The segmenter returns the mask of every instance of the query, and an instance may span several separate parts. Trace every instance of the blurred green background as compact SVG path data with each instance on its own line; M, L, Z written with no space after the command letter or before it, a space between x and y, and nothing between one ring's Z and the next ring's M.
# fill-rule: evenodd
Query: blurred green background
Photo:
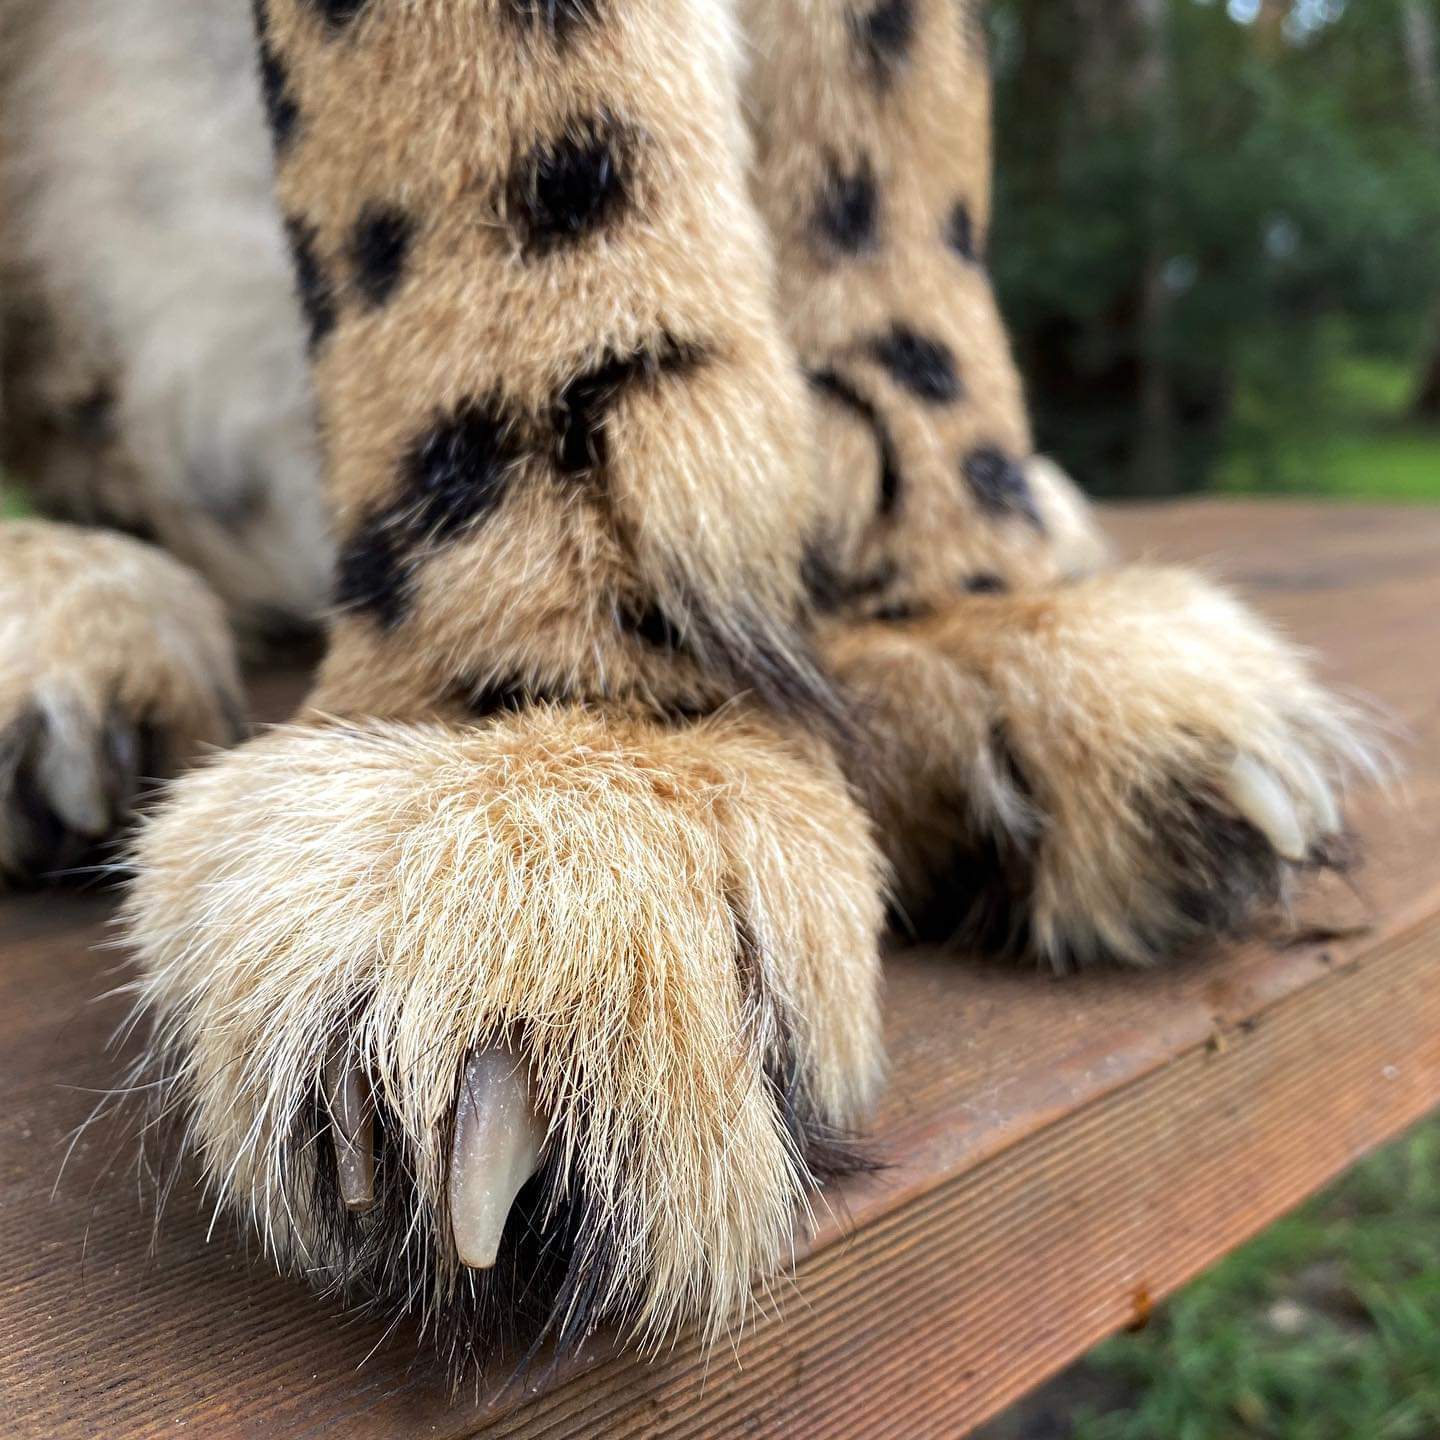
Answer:
M998 200L989 253L1029 388L1040 442L1097 495L1152 496L1207 490L1440 502L1440 0L991 0L998 111ZM1440 1121L1429 1121L1269 1231L1161 1308L1143 1333L1118 1337L985 1432L984 1440L1433 1440L1440 1436Z
M1440 500L1440 4L1421 0L991 0L991 23L998 106L998 200L989 253L1030 391L1040 442L1098 495L1158 495L1205 489L1337 494L1412 500Z

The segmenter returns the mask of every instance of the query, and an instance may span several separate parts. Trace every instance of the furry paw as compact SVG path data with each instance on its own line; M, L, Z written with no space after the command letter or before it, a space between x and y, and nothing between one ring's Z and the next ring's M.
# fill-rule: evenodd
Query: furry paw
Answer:
M204 745L231 743L238 738L244 715L234 650L221 606L196 575L155 549L119 536L40 522L18 522L0 527L0 883L30 883L80 864L130 816L143 783L171 776Z
M715 1334L743 1311L753 1279L782 1265L810 1185L854 1159L842 1136L865 1109L879 1072L877 1001L878 855L835 767L735 714L675 729L572 709L537 707L478 728L380 723L276 731L188 776L142 833L128 926L154 1031L147 1059L158 1109L185 1115L184 1135L220 1204L253 1225L281 1266L382 1313L416 1315L461 1367L502 1339L548 1336L573 1345L603 1318L652 1343L693 1317Z
M1377 768L1346 707L1314 683L1298 653L1231 597L1192 573L1132 568L1034 596L976 597L931 620L843 632L833 639L831 660L867 713L878 754L871 763L873 807L899 876L904 919L920 936L1004 951L1029 950L1061 969L1101 957L1143 964L1215 937L1240 935L1289 894L1296 875L1345 862L1341 799L1347 776Z

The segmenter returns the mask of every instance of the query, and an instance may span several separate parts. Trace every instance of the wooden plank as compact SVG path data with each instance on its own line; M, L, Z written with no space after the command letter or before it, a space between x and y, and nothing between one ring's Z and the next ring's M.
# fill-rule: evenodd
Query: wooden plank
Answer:
M193 1192L177 1197L155 1244L127 1165L98 1132L83 1137L56 1187L63 1142L118 1070L102 1046L126 1007L108 988L120 956L90 948L105 935L105 900L35 897L0 904L0 1234L0 1431L26 1436L203 1434L207 1436L496 1436L959 1435L1145 1308L1440 1100L1440 706L1433 677L1440 618L1440 513L1204 502L1115 516L1127 548L1179 559L1213 558L1273 615L1324 652L1330 674L1377 695L1410 734L1408 795L1397 810L1366 796L1357 817L1372 854L1359 899L1340 892L1315 895L1304 915L1372 921L1366 936L1282 950L1257 946L1164 973L1052 981L1006 968L911 953L891 964L887 1014L895 1076L875 1128L890 1169L837 1195L793 1281L776 1287L781 1314L758 1318L731 1353L704 1357L690 1340L646 1364L597 1342L577 1367L453 1404L443 1380L414 1362L411 1336L383 1337L245 1262L245 1244L223 1229L207 1239L208 1219Z

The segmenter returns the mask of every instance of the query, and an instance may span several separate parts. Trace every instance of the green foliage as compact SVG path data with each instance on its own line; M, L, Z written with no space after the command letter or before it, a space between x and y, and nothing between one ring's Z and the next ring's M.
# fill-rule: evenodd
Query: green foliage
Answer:
M1359 1168L1298 1214L1278 1224L1174 1299L1145 1332L1111 1341L1088 1358L1086 1366L1136 1398L1129 1407L1074 1417L1073 1440L1241 1440L1430 1440L1440 1432L1440 1123L1430 1121Z
M1147 366L1160 366L1171 394L1177 474L1183 486L1203 484L1219 451L1239 446L1270 466L1279 441L1324 443L1324 401L1338 320L1351 346L1415 367L1440 301L1440 147L1427 138L1400 43L1403 0L1354 0L1306 40L1261 45L1256 28L1232 21L1224 4L1170 0L1159 37L1134 28L1127 44L1111 37L1100 53L1073 0L1002 0L994 7L1000 183L991 260L1031 389L1042 444L1060 454L1094 490L1146 489L1131 471L1139 443L1140 383ZM1144 58L1158 56L1164 84L1138 91L1131 77ZM1161 277L1159 312L1143 304L1146 275ZM1129 0L1114 0L1115 24L1122 33Z

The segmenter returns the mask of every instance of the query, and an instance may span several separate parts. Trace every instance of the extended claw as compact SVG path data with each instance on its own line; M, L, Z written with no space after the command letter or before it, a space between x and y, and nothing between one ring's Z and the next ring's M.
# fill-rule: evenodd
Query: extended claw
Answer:
M505 1045L496 1045L474 1052L466 1066L457 1103L449 1183L449 1196L453 1237L462 1263L475 1270L493 1267L508 1216L521 1187L537 1172L547 1130L537 1111L534 1079L529 1064Z
M1236 756L1223 783L1224 792L1238 813L1262 833L1281 857L1296 864L1303 863L1306 858L1307 847L1294 802L1283 785L1270 770L1248 755L1242 754Z
M324 1094L332 1122L332 1132L340 1191L347 1210L362 1213L372 1208L375 1200L373 1110L369 1103L368 1088L358 1067L341 1052L326 1063L323 1076Z

